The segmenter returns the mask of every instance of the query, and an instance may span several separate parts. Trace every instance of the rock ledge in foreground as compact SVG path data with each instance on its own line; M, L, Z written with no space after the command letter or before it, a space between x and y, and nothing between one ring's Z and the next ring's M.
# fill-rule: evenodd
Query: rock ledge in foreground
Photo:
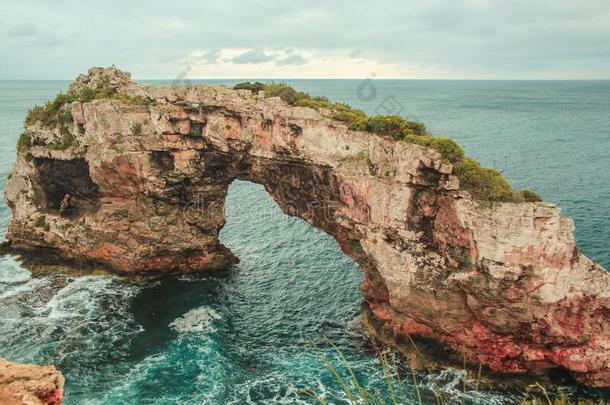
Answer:
M54 405L60 405L63 397L64 379L62 373L52 366L44 366L14 363L0 358L0 404L12 405L16 404L39 405L37 404Z

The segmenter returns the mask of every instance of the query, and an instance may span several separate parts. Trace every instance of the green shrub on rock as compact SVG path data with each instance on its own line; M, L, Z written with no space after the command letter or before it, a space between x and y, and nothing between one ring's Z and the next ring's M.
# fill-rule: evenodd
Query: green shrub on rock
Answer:
M529 190L513 190L508 181L504 178L500 172L494 169L484 167L476 160L466 157L462 148L454 141L448 138L433 137L429 135L423 136L410 135L405 138L405 141L422 145L438 151L441 155L444 162L454 165L454 174L459 178L461 189L469 191L476 198L480 200L490 201L511 202L538 202L543 199L537 194Z
M398 140L403 139L405 135L409 131L404 118L397 116L375 116L367 119L364 125L364 130L382 135L389 136Z
M338 106L329 101L326 97L320 96L311 96L305 97L301 96L295 103L296 106L309 107L318 110L322 108L333 109ZM301 93L302 96L305 93Z
M391 137L397 140L404 140L406 136L415 135L425 135L426 131L425 126L421 123L404 119L403 117L397 116L379 116L367 117L365 113L360 110L356 110L349 108L337 110L333 113L332 118L340 121L346 123L349 129L354 130L360 130L375 133L382 135Z
M334 103L328 100L328 98L321 96L312 96L307 93L298 91L287 84L282 82L278 83L273 82L269 83L253 82L243 82L234 86L233 89L238 90L245 89L257 94L260 90L265 92L265 97L279 97L290 105L308 107L318 110L322 108L332 110L336 112L343 111L360 111L351 109L348 105L341 103ZM365 115L361 112L364 117Z
M50 230L50 226L47 224L45 215L40 215L34 222L34 227L43 229L44 230L48 232Z
M67 132L66 132L62 134L62 137L60 141L47 144L47 148L48 148L52 150L65 150L71 147L76 146L76 139L71 133Z
M140 136L142 132L142 124L138 122L139 123L134 123L131 128L131 132L133 136Z
M22 133L18 139L17 144L17 150L19 153L23 153L27 152L31 148L32 144L31 138L26 132Z
M282 100L291 105L295 105L298 100L304 96L298 92L293 88L283 83L271 83L266 85L264 89L266 97L280 97Z
M29 112L25 121L26 125L31 125L38 122L43 126L51 129L59 127L72 119L70 111L62 111L63 106L76 100L75 95L71 94L60 93L54 100L46 102L43 106L34 106Z
M245 90L249 90L256 94L257 93L264 90L265 88L265 84L260 82L253 82L255 83L248 82L244 82L236 85L234 87L235 90L239 90L243 89Z
M107 83L103 83L94 88L84 88L77 93L59 93L54 100L48 101L42 106L34 106L29 112L25 121L25 125L31 125L35 123L39 123L43 126L50 129L59 128L64 128L72 122L71 112L63 107L76 101L85 103L100 99L114 99L128 105L149 105L154 102L149 99L138 96L135 97L124 93L118 93Z
M77 94L76 93L75 98L73 101L88 102L99 99L104 99L109 98L116 94L115 90L105 86L98 86L94 89L90 88L85 88Z
M414 134L417 135L425 135L427 134L427 130L424 124L418 121L406 120L405 124L408 130Z
M473 159L469 158L465 158L454 166L454 171L460 180L461 188L471 192L474 197L481 200L490 201L508 202L513 201L513 191L511 186L498 170L482 167L480 163Z
M335 111L332 116L333 119L345 123L350 130L364 130L366 125L367 117L363 111L359 110L344 109L344 110Z
M532 191L525 189L523 190L515 191L514 200L516 202L539 202L543 201L542 197L536 193Z
M45 112L44 106L40 106L36 105L30 109L27 116L26 115L25 123L26 125L30 125L35 123L38 122L42 122L44 118Z
M443 161L455 165L463 161L465 157L463 149L454 141L448 138L439 137L435 137L428 135L421 136L417 135L409 135L404 138L405 142L413 143L428 147L438 151L441 154Z
M345 123L350 130L360 130L377 133L381 135L389 136L395 139L402 139L408 135L422 135L426 134L425 126L421 123L404 119L403 117L397 116L381 116L367 117L363 111L354 109L343 103L334 103L330 101L325 97L319 96L312 96L307 93L298 91L285 83L278 83L245 82L237 84L233 87L235 90L246 89L254 92L265 91L265 97L279 97L289 105L308 107L318 110L323 109L330 110L332 118Z

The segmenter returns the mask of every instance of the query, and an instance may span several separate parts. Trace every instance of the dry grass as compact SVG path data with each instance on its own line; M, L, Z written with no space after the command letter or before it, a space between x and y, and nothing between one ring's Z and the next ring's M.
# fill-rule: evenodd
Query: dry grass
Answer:
M379 357L380 365L383 371L385 382L384 392L371 391L366 389L360 381L355 371L340 350L329 340L324 337L325 342L332 347L339 360L339 365L333 364L328 355L321 351L312 340L304 339L306 346L315 353L322 364L339 384L350 404L355 405L398 405L407 404L428 405L432 403L439 405L448 404L446 396L441 393L433 392L432 402L424 396L420 389L421 383L415 370L411 369L409 375L400 370L394 354L389 351L382 352ZM610 405L603 400L597 401L572 399L562 392L553 397L542 384L536 383L528 387L524 392L520 405ZM475 382L469 386L468 397L465 378L462 387L463 392L461 404L468 405L485 405L484 399L480 399L479 385L481 380L483 366L478 365ZM326 405L330 403L324 398L311 389L301 390L302 394L312 399L316 403ZM422 355L414 341L410 339L416 352ZM466 371L466 363L465 359L463 366ZM432 370L426 370L430 374ZM411 393L410 397L407 393Z

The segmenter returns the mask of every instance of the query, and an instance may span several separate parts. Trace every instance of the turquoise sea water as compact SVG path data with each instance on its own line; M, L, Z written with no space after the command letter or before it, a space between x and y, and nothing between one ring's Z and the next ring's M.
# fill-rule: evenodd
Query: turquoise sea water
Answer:
M375 347L362 336L359 324L359 285L363 279L356 265L342 254L335 241L300 220L283 215L260 185L236 181L230 189L226 224L220 239L242 259L240 265L212 276L186 276L138 284L111 277L33 276L8 255L0 258L0 356L21 362L54 363L67 377L66 404L280 403L311 402L300 392L308 387L334 404L344 400L341 389L301 337L318 340L320 350L340 364L320 336L325 335L340 348L367 387L380 390L385 386ZM397 112L424 121L432 133L454 137L472 157L502 170L515 186L531 188L560 205L576 223L578 241L584 253L610 269L610 125L610 82L390 81L290 81L295 87L361 108L370 113ZM68 82L54 81L0 82L0 190L4 185L15 158L14 146L29 106L52 98L58 90L66 90ZM448 394L456 404L462 401L460 371L452 370L431 376L419 375L425 403L434 403L428 392L431 387ZM515 403L515 393L481 392L481 403ZM4 234L11 215L3 201L0 205L0 236ZM607 391L588 391L581 394L610 397ZM414 400L416 391L411 385L407 393Z

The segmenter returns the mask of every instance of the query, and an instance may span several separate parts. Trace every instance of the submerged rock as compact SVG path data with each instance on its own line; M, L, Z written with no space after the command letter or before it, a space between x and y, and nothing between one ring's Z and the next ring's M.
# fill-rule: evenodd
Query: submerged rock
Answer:
M189 86L158 87L133 83L129 75L116 69L94 68L70 87L72 94L110 85L107 97L71 101L60 109L70 117L51 129L35 122L25 126L28 149L22 149L6 187L6 197L14 215L7 235L13 250L53 253L84 263L97 263L122 273L161 274L219 269L237 262L237 258L217 240L225 219L224 206L229 184L236 179L261 183L286 214L297 216L333 236L364 271L363 298L377 331L398 345L408 344L412 335L443 343L473 363L483 363L494 371L516 373L563 367L581 381L598 386L610 386L610 274L580 253L575 244L572 221L560 215L560 208L545 202L497 203L478 201L467 192L459 190L459 180L438 152L426 147L349 129L331 118L328 111L291 106L279 99L219 86Z
M56 405L60 405L63 397L64 377L55 367L51 366L27 365L10 362L0 358L0 404L23 404L34 405L39 404Z

